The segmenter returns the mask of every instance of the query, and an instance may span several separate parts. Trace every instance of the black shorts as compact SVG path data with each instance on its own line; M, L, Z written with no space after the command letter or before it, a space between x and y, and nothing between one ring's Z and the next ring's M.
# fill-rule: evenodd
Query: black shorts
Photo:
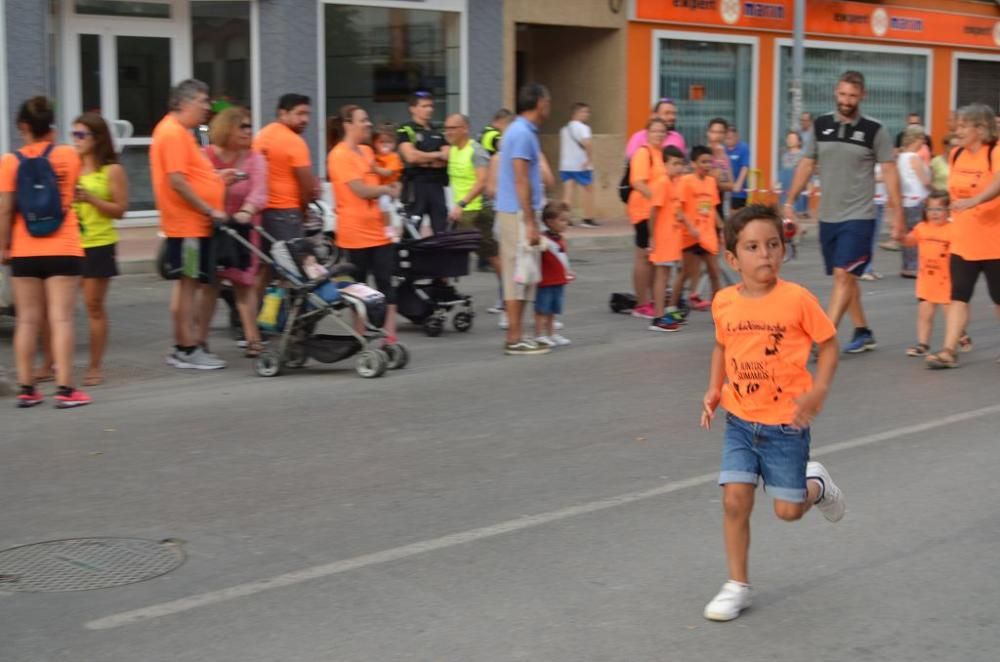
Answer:
M985 274L989 294L994 304L1000 306L1000 259L969 261L953 253L950 257L950 266L952 286L952 300L967 303L971 300L980 273Z
M649 224L648 220L643 220L633 224L635 235L635 246L640 249L645 249L649 248L650 242Z
M11 275L15 278L29 278L46 279L50 277L67 276L72 277L82 275L84 258L75 256L37 256L35 257L19 257L10 259Z
M697 256L703 256L709 254L708 250L704 248L701 244L696 243L683 249L684 253Z
M215 242L211 236L191 239L183 238L166 238L166 252L165 277L169 280L177 280L183 277L192 278L203 284L215 284L216 262L214 248ZM185 242L188 242L187 246L193 253L189 271L185 274Z
M108 245L84 249L85 253L82 274L83 278L110 278L119 275L116 258L116 244Z
M261 229L277 241L288 241L304 236L304 215L301 209L297 208L283 209L268 209L263 210L261 217ZM262 236L261 249L269 255L271 245L271 241Z
M367 284L369 276L373 277L376 289L386 297L386 304L395 304L395 291L392 285L392 275L395 263L395 247L392 243L382 246L358 249L347 249L347 261L354 266L354 277L357 282Z

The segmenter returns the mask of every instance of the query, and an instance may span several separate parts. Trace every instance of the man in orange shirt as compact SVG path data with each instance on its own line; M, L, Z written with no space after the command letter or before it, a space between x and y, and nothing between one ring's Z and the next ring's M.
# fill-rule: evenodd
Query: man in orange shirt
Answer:
M167 363L178 368L207 370L225 368L226 362L207 351L206 338L197 338L194 319L213 315L218 292L213 281L216 267L212 248L213 222L224 222L228 218L223 210L226 181L235 178L235 170L216 171L196 141L192 131L207 119L210 108L207 84L191 79L180 83L170 91L170 111L154 128L149 154L154 195L160 215L161 228L166 237L166 258L169 277L176 280L171 305L176 347L167 357Z
M309 124L311 111L310 97L299 94L289 93L281 96L278 103L276 120L261 129L254 142L253 149L262 153L267 162L268 176L268 198L262 216L262 224L265 231L276 239L286 241L303 235L304 212L315 196L316 180L312 173L309 148L302 136Z

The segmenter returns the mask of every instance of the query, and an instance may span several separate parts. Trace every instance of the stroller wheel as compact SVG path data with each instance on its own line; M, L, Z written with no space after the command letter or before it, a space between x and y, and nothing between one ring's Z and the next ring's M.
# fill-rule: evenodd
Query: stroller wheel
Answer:
M389 370L398 370L406 367L409 361L409 353L404 345L397 343L391 343L385 345L382 350L388 358L387 366Z
M423 324L424 330L427 336L432 337L440 336L444 328L444 324L443 320L436 316L432 316L425 320Z
M356 371L358 375L364 378L376 378L382 376L388 368L388 358L385 353L379 350L365 350L358 355L355 366Z
M457 332L467 332L473 327L473 316L472 312L462 311L457 313L456 313L453 319L453 326Z
M279 375L281 371L281 364L276 355L270 352L263 353L254 360L254 369L257 375L264 377L271 377Z

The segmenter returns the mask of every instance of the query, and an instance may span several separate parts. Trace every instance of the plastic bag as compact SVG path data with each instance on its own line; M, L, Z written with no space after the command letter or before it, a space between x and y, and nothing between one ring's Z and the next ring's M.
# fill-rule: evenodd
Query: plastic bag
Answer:
M514 281L517 285L530 286L539 282L541 278L539 254L538 248L521 243L518 248L515 260Z

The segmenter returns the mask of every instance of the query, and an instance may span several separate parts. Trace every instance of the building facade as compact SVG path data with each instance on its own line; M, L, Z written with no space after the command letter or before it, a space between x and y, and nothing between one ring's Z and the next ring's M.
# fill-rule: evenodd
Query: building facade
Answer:
M746 2L719 0L634 0L630 7L628 43L628 123L631 130L644 124L656 99L671 98L679 107L678 127L690 145L703 142L708 119L721 116L736 125L750 146L760 188L773 184L786 132L799 126L791 114L793 0ZM899 2L850 2L810 0L806 3L805 69L802 108L814 114L832 111L834 84L842 71L853 68L864 73L869 84L862 111L884 122L893 133L902 129L908 113L920 113L934 140L940 141L947 133L950 110L978 100L1000 110L1000 10L997 3L907 0Z

